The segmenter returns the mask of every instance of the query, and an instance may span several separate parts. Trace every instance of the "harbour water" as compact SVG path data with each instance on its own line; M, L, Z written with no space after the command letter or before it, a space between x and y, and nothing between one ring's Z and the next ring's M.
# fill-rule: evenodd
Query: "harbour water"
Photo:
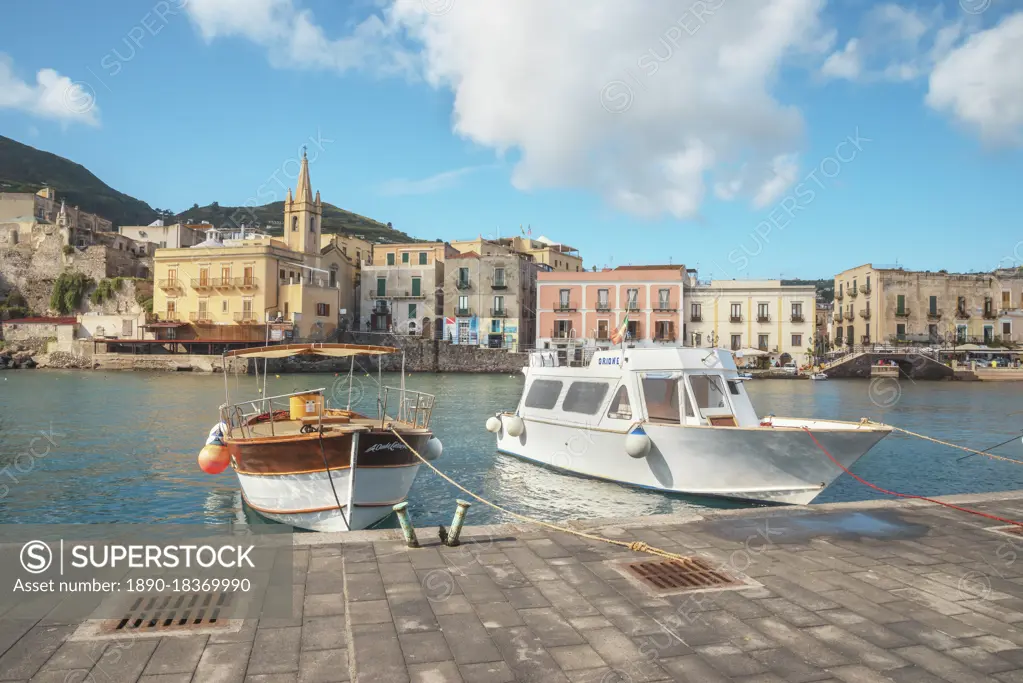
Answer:
M52 371L13 371L0 374L0 523L266 523L243 507L231 469L214 477L200 472L195 459L224 399L224 378L219 375ZM431 425L444 444L444 454L436 464L458 482L509 509L550 521L585 517L634 516L737 505L731 502L662 495L579 478L534 466L494 452L494 437L483 428L486 417L517 404L523 381L522 375L421 375L408 376L407 387L436 394L438 402ZM820 382L758 379L747 384L758 413L856 420L865 416L981 450L1022 432L1023 404L1019 384L912 382L880 384L853 380ZM905 436L892 435L855 464L855 473L887 489L925 495L1023 489L1023 466L973 456ZM410 494L410 512L418 526L448 524L460 493L423 467ZM348 391L334 375L296 375L269 378L267 391L270 395L323 386L344 402ZM882 496L845 475L818 497L817 502L849 501ZM364 412L376 413L376 376L359 376L353 393ZM254 376L229 377L233 399L259 397ZM507 521L502 514L475 503L469 513L470 524ZM1018 439L993 452L1023 460L1023 445ZM384 384L397 385L399 377L384 375Z

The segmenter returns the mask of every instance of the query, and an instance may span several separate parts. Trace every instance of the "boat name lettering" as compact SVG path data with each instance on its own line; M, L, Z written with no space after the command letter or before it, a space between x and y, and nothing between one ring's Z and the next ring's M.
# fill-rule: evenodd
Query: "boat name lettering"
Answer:
M620 365L620 357L602 357L598 359L598 364L603 365Z
M392 442L390 443L379 443L368 447L365 451L367 453L381 451L389 451L402 450L406 448L405 445L399 442Z

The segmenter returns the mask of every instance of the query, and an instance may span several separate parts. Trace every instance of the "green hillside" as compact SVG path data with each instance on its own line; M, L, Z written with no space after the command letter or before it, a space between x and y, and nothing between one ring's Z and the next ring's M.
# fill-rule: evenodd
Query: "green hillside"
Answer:
M820 299L829 302L834 300L834 279L819 279L815 280L797 279L784 279L780 282L784 285L811 285L815 286L817 295Z
M114 190L81 165L57 155L28 146L0 135L0 192L36 192L44 186L49 186L56 190L59 198L66 199L68 204L109 219L116 225L148 224L158 217L156 211L144 202Z
M283 230L284 201L279 201L257 207L237 207L221 206L216 203L202 207L195 206L170 218L170 220L193 223L207 222L217 226L239 225L243 222L252 227L257 227L273 234L281 234ZM370 241L399 242L418 241L403 232L394 229L389 225L345 210L328 203L323 202L322 232L328 234L341 233L362 235Z
M272 232L282 232L283 205L281 201L253 208L220 206L216 203L202 207L195 205L190 209L176 214L167 210L154 209L149 204L112 189L83 166L60 156L32 147L0 135L0 192L36 192L46 185L56 190L58 198L66 199L69 204L111 220L115 227L123 225L146 225L159 218L169 222L208 222L218 227L245 223ZM323 233L359 234L372 241L399 242L416 241L404 232L393 229L390 225L345 210L324 202L323 207Z

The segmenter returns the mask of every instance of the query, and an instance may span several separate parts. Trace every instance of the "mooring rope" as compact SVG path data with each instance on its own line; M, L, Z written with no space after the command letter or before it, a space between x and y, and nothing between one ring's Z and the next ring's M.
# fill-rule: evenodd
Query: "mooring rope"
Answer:
M874 421L864 417L860 422L864 424L886 427L895 431L924 440L967 452L971 454L984 456L992 459L1009 462L1023 466L1023 461L1018 460L994 454L987 451L981 451L917 433L891 425Z
M476 494L463 486L441 471L421 455L391 426L392 433L422 462L443 479L464 493L482 503L498 511L524 522L538 525L553 530L558 531L591 540L626 548L632 551L646 553L672 560L685 561L687 557L652 546L642 541L629 542L612 539L547 522L511 511Z
M1023 527L1023 522L1017 521L928 497L914 494L909 494L888 490L876 485L853 473L838 460L821 444L808 427L803 426L803 429L821 451L839 468L857 481L884 494L905 498L920 500L1001 522L1018 527ZM908 432L909 435L919 436L928 440L966 450L973 450L965 447L948 444L939 440ZM978 451L974 452L983 455L991 455ZM863 422L871 422L864 418Z

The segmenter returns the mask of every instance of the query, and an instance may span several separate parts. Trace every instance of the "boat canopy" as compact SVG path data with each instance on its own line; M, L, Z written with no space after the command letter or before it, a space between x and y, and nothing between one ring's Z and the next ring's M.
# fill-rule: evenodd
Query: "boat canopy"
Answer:
M309 343L305 344L289 344L233 350L225 352L224 357L277 358L300 356L349 357L363 355L385 355L399 352L399 348L382 346L330 343Z

